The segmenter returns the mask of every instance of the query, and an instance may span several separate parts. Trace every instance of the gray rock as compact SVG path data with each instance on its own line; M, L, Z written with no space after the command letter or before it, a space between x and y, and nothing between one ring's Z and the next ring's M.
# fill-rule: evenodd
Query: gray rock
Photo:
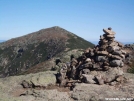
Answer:
M105 32L105 34L111 35L115 35L116 33L111 30L105 29L103 29L103 32Z
M83 63L83 68L91 68L93 65L91 61L88 62L84 64Z
M106 51L97 51L97 54L108 55L108 52Z
M107 60L107 57L105 56L96 56L96 61L101 62L103 62Z
M126 51L122 50L120 51L124 54L128 53Z
M120 47L124 47L124 45L122 43L118 42L118 46Z
M105 44L105 45L101 42L100 47L99 47L99 51L105 51L108 45ZM100 53L97 50L98 54L105 54L105 53L102 53L100 52ZM106 54L107 54L107 53Z
M95 69L100 68L100 65L98 64L93 64L93 68Z
M109 68L108 71L104 72L105 73L101 72L100 75L102 75L103 78L106 83L111 83L109 82L115 81L116 77L119 75L123 75L123 73L124 73L122 68L118 67L119 68Z
M123 52L119 50L117 51L113 51L112 54L115 55L121 55L122 53Z
M109 54L108 56L113 59L118 60L122 60L122 58L120 56L116 55Z
M114 35L107 35L108 38L114 38Z
M107 66L103 66L103 68L105 71L109 69L111 67Z
M109 42L109 46L118 46L118 42L114 41L113 40L110 44Z
M97 82L94 81L95 77L92 75L82 74L83 78L84 76L85 83L93 84Z
M82 70L83 74L89 74L90 72L90 70L88 69L84 69Z
M23 80L21 84L23 87L24 88L32 88L32 84L30 82Z
M128 85L121 86L121 89L119 89L116 87L107 85L103 85L87 84L81 83L83 84L77 84L75 88L74 87L72 94L71 92L71 96L74 100L75 101L91 101L92 97L93 99L94 97L95 101L103 101L107 100L104 98L133 98L134 94L134 90L133 92L134 87L133 83L130 83L130 85L126 84Z
M124 62L123 64L122 60L114 60L110 61L110 66L115 67L119 67L117 66L122 67L124 66Z
M94 56L94 52L90 52L90 54L89 52L90 56Z
M107 51L111 53L112 52L121 50L120 49L120 47L118 46L109 46L107 49Z
M67 68L66 64L63 64L62 69L61 67L60 72L62 79L63 80L66 78Z
M101 75L98 75L94 77L97 79L97 80L99 84L99 85L103 85L104 84L104 80L102 79Z
M104 36L100 35L100 40L103 40L104 38Z

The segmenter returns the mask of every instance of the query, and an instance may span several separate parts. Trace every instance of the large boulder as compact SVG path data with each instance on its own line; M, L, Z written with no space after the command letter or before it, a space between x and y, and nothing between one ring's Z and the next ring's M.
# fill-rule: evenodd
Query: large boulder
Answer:
M55 85L56 81L56 76L55 78L54 72L41 72L37 74L32 74L34 75L27 77L29 78L23 78L22 81L22 85L27 88L24 84L25 83L27 82L27 87L29 85L29 88L33 86L36 87L45 87L51 84L51 85Z
M108 83L113 82L116 78L117 76L122 75L124 74L123 69L119 67L115 68L108 68L110 69L105 72L101 72L100 74L103 78L106 83Z

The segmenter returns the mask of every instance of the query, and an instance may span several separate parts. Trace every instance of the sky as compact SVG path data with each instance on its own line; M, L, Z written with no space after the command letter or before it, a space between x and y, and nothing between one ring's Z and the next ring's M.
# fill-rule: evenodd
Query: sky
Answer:
M58 26L67 30L87 40L92 41L99 41L99 36L103 34L104 34L102 30L104 28L112 27L113 31L115 31L116 32L115 39L121 42L134 42L134 0L0 0L0 40L9 40L9 39L21 36L43 29L55 26Z

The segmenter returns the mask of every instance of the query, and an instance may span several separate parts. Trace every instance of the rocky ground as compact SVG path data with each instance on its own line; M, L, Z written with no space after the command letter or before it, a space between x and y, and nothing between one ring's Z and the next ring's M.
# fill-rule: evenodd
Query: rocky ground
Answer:
M69 90L68 88L61 87L61 88L56 85L56 80L55 76L56 72L50 71L46 71L48 72L42 72L34 74L31 74L19 76L13 76L5 78L1 78L0 81L0 101L105 101L105 98L134 98L134 74L126 73L124 74L128 81L122 84L114 86L110 85L104 85L92 84L80 83L76 83L74 88L73 90Z

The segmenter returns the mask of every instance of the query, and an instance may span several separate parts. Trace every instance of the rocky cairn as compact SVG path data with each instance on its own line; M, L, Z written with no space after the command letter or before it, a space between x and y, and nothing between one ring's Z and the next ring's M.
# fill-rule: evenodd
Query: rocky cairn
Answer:
M103 29L104 34L100 36L100 40L98 44L93 49L89 48L85 50L81 57L75 58L72 54L71 58L71 62L67 64L65 63L62 64L62 67L57 75L57 81L59 82L60 86L74 87L76 83L83 83L94 84L98 84L103 85L101 84L115 85L123 83L127 81L127 80L123 75L123 71L122 67L124 66L125 56L126 58L126 53L123 49L124 45L119 42L115 41L115 34L116 34L113 30L112 32L112 28L107 28L109 29Z
M109 29L103 29L103 30L105 34L102 35L104 36L100 36L100 38L99 45L96 46L94 50L95 50L96 57L96 61L100 62L104 62L103 68L106 69L110 67L123 67L124 65L123 60L124 62L126 53L123 49L124 46L122 46L124 45L114 40L115 36L114 37L115 33L116 32L113 32L111 28L107 28Z

